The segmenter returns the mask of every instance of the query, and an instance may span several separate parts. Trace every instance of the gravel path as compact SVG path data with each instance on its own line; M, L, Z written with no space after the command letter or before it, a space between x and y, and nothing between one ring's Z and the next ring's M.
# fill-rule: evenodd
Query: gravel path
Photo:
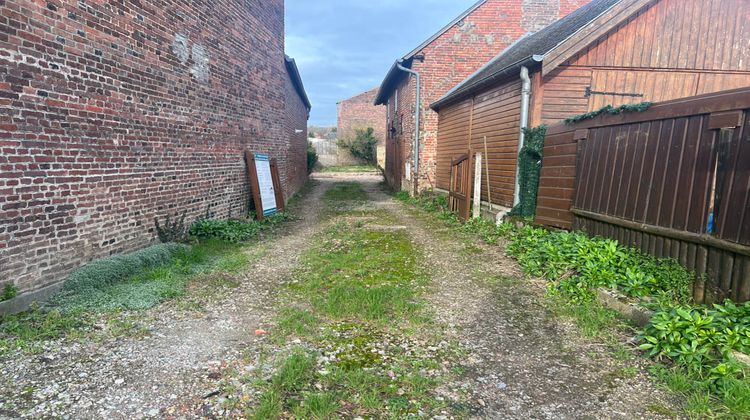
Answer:
M431 304L448 334L466 349L465 374L438 390L446 399L466 401L472 418L657 418L652 407L674 407L672 400L652 385L640 365L632 375L619 374L626 365L613 359L604 347L583 340L573 326L554 317L546 307L541 285L524 279L516 265L499 247L486 246L459 236L382 192L378 175L327 174L318 178L317 186L292 209L300 218L291 222L264 244L264 256L241 276L241 285L225 298L208 304L198 317L186 315L169 302L141 314L148 327L147 337L48 343L46 351L38 355L17 355L10 360L0 360L0 418L35 417L95 418L212 417L222 413L215 403L224 367L242 365L248 354L257 354L264 345L265 336L255 336L255 330L272 327L275 291L292 276L302 252L307 248L313 235L322 229L322 195L335 181L350 180L363 184L373 205L390 211L399 229L405 229L423 254L423 264L432 275Z
M675 404L670 397L655 387L637 361L630 361L629 365L614 360L603 346L585 341L573 325L555 318L545 305L543 285L525 280L516 263L497 246L488 246L477 241L465 242L438 223L432 223L417 212L396 201L382 191L377 178L360 179L373 201L383 208L390 210L400 225L406 226L412 239L423 252L424 264L432 274L433 292L429 298L438 318L469 353L466 359L467 373L456 382L442 388L442 393L454 400L463 393L468 400L470 413L476 418L540 418L544 419L583 418L601 419L606 418L660 418L652 409L672 411ZM622 368L636 366L636 371L626 375Z
M174 307L173 302L167 302L139 315L148 322L148 334L144 339L122 338L99 342L84 340L75 343L63 342L46 343L44 353L37 355L17 355L11 360L0 361L0 418L35 417L100 418L123 419L188 415L189 417L211 415L212 408L200 405L204 396L210 395L216 388L220 370L262 344L264 337L255 335L255 330L270 324L274 315L273 294L278 285L288 279L312 236L318 229L322 203L321 196L332 180L321 180L312 192L307 195L291 209L300 218L288 223L264 245L265 256L240 276L241 283L227 298L208 304L198 318L187 316Z

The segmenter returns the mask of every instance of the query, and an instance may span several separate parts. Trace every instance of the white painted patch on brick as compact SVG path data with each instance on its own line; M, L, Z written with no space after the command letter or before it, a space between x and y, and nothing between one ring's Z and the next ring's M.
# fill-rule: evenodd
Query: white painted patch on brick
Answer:
M173 42L172 46L172 50L182 64L187 65L190 55L188 44L189 40L185 35L177 33Z
M91 215L89 214L81 214L74 217L74 223L79 224L87 221L91 219Z
M534 32L538 31L559 19L560 4L560 0L522 0L522 9L523 15L521 21L521 25L523 29L530 32Z
M192 56L193 64L191 68L191 74L199 81L203 83L208 82L210 76L209 59L209 55L204 46L196 43L192 47Z

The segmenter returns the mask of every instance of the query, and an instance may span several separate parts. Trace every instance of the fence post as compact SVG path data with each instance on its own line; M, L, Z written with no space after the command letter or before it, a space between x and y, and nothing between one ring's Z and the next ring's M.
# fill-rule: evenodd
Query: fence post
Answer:
M477 151L475 161L474 179L473 200L473 211L472 218L479 218L481 214L481 191L482 169L482 153Z

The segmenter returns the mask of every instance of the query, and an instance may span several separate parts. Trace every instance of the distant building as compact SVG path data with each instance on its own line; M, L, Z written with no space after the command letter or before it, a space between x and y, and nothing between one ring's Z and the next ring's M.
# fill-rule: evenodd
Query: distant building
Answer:
M415 78L398 67L399 63L404 67L421 74L421 90L419 140L420 138L418 189L435 187L436 149L438 122L437 114L428 107L457 84L466 78L524 34L537 31L589 2L589 0L521 0L512 2L505 0L480 0L423 43L401 58L391 67L380 87L374 103L387 106L386 179L393 188L411 190L417 186L412 173L414 161L412 152L415 135Z
M386 107L381 105L373 105L378 89L375 88L371 90L341 101L337 105L337 129L338 137L342 139L353 139L356 135L357 130L362 129L373 128L374 132L374 136L378 139L377 149L378 153L378 161L383 167L385 163L385 158L384 154L385 150L386 126Z

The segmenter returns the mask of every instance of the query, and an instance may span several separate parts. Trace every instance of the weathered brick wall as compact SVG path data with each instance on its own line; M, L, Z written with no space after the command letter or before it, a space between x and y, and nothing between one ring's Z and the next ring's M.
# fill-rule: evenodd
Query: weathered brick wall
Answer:
M355 138L357 129L373 128L373 135L378 141L376 147L377 162L384 165L384 148L386 136L385 126L386 122L386 107L381 105L377 106L373 104L377 95L378 87L337 103L337 135L339 139L351 140ZM364 163L355 158L347 149L340 148L338 152L337 165L347 165Z
M357 129L365 129L371 126L374 130L374 135L378 140L378 145L383 144L385 137L386 111L385 106L377 106L373 105L378 89L376 88L348 99L342 101L337 104L338 113L337 126L337 136L342 139L354 139Z
M290 196L289 194L297 191L308 181L307 164L307 153L308 133L307 126L309 115L309 111L294 86L291 79L287 73L285 84L285 134L289 141L289 149L286 156L287 164L287 200Z
M141 248L154 241L153 218L187 210L189 220L207 212L214 217L243 216L249 208L243 150L268 152L278 159L287 197L300 183L289 179L297 162L286 160L290 139L284 129L285 89L283 0L120 1L116 2L61 0L42 1L6 0L0 2L0 260L0 283L13 282L23 291L31 291L60 281L72 270L93 259Z
M421 73L422 82L421 111L420 172L419 189L435 187L436 150L438 115L428 107L434 102L526 33L536 31L590 2L590 0L489 0L418 53L424 56L424 62L415 60L411 68ZM402 144L402 162L411 161L413 143L415 79L411 77L403 80L399 88L399 111L391 115L395 122L403 118L404 134L398 134L394 140ZM389 104L393 102L393 94L389 99ZM411 189L407 182L403 187Z
M407 77L400 83L386 105L388 120L388 124L386 128L388 134L387 141L396 144L390 145L395 149L395 153L400 156L400 162L394 162L386 161L386 177L389 184L392 188L405 190L411 192L413 188L411 183L413 166L413 159L412 150L414 141L416 90L416 85L414 77ZM399 168L392 168L396 164Z

